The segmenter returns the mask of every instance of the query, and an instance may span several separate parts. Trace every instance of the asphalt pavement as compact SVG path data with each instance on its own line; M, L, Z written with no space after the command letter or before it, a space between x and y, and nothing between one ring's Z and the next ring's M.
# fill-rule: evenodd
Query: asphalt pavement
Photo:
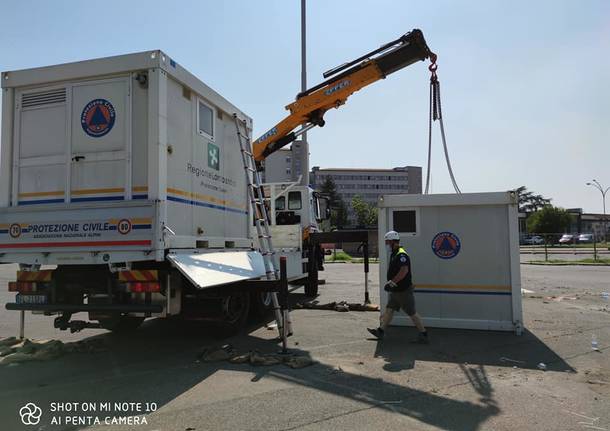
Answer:
M391 327L383 343L370 339L365 327L377 325L379 313L318 310L296 310L292 312L295 333L288 345L296 353L314 358L318 364L302 369L291 369L281 365L258 367L221 362L203 363L196 360L203 349L229 343L239 351L275 352L278 348L274 331L266 330L264 321L254 322L244 333L224 339L213 325L153 319L129 337L117 337L99 329L70 334L52 329L52 317L27 315L26 336L34 338L57 338L65 341L98 340L107 348L99 353L72 353L50 361L0 366L0 421L2 430L36 429L40 430L81 429L112 430L337 430L405 429L414 430L610 430L610 305L602 299L601 292L610 290L610 267L542 267L522 265L523 304L526 331L521 337L511 333L442 329L430 329L431 344L425 347L406 343L415 333L413 328ZM361 302L364 298L362 264L328 264L319 300ZM18 313L5 311L2 305L13 297L6 292L6 282L13 277L15 266L0 265L0 338L18 333ZM145 417L147 425L104 425L104 403L127 402L116 407L126 416ZM42 408L42 418L38 426L22 426L18 410L30 401ZM52 416L84 422L89 417L103 418L100 425L51 425ZM370 276L373 300L378 300L377 265L371 265ZM591 349L592 334L599 340L599 353ZM78 403L76 412L57 412L75 405L58 403ZM305 299L298 291L291 297L294 302ZM83 402L99 410L86 413ZM539 362L545 362L547 371L536 369Z

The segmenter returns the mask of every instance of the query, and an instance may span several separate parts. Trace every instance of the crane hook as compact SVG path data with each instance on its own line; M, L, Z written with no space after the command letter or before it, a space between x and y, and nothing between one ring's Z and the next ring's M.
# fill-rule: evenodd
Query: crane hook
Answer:
M428 68L431 73L431 82L437 82L437 76L436 71L438 67L437 62L436 64L437 59L437 55L433 53L430 54L430 59L431 63Z

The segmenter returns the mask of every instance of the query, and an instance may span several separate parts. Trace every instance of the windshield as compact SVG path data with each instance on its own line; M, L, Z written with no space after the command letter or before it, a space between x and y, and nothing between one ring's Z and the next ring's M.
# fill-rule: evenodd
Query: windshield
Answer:
M290 191L288 197L288 209L291 210L299 210L302 208L301 193L298 191Z

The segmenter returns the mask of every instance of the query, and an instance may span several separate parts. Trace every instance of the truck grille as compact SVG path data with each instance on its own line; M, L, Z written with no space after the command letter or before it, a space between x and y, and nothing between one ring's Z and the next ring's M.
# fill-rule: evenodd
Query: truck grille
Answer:
M48 91L22 94L22 108L25 108L43 105L58 103L62 103L66 101L66 88L57 89Z

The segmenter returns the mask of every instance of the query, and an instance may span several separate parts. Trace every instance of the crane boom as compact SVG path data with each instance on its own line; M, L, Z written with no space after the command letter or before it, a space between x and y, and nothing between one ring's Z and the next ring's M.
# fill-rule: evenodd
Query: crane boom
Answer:
M436 60L436 55L429 50L421 30L416 29L391 42L350 62L343 64L322 74L327 80L297 95L296 101L285 107L291 113L263 135L253 142L253 153L256 161L261 162L272 153L293 141L301 134L316 126L322 127L325 123L323 117L326 111L332 108L337 108L345 103L348 97L357 91L413 63L430 58L433 64ZM300 130L294 130L301 125Z

